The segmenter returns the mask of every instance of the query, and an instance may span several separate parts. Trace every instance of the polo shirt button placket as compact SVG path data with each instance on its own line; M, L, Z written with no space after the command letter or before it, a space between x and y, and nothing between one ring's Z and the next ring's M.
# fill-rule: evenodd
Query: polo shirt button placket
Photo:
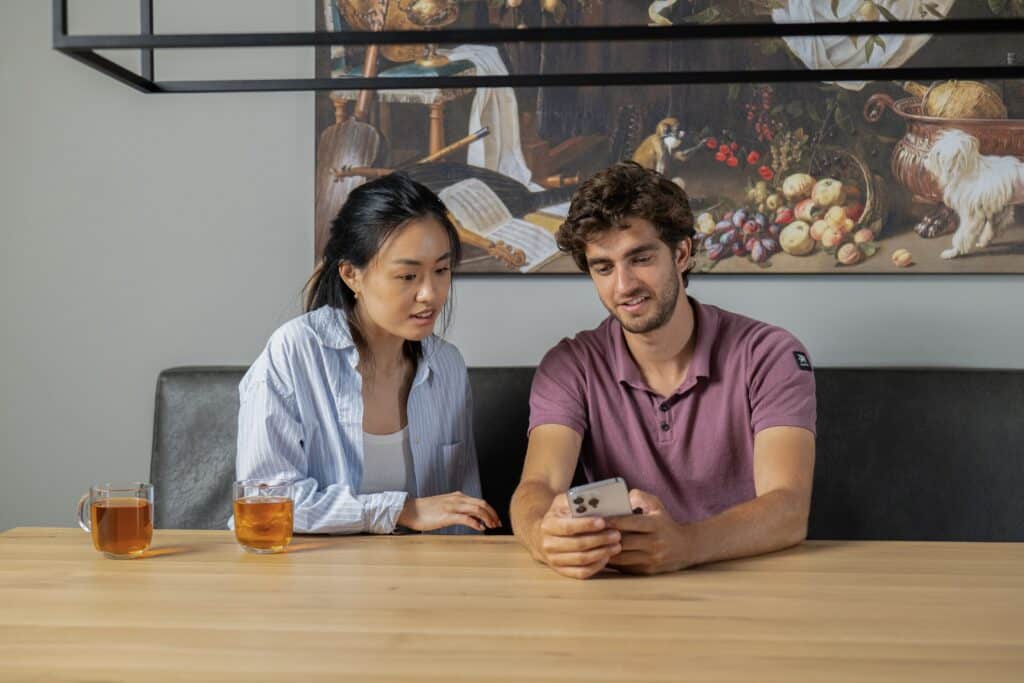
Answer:
M670 407L669 401L662 401L658 407L661 413L661 421L659 425L660 430L665 434L661 441L667 441L668 432L672 429L668 419L667 413Z

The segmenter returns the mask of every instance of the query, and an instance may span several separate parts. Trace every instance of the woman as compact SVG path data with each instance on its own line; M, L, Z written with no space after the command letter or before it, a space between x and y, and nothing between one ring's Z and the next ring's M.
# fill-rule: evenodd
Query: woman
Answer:
M500 526L498 514L480 497L480 483L472 430L470 391L464 361L456 348L431 334L438 316L446 312L452 272L462 255L458 235L438 197L426 187L397 172L354 189L332 224L322 261L305 288L305 314L280 327L240 383L237 478L294 481L294 529L306 533L392 533L396 528L457 533Z

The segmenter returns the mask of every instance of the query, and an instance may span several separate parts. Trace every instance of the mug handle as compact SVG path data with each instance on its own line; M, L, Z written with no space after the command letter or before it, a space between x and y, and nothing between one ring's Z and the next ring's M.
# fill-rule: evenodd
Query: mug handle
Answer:
M76 516L80 527L87 533L91 533L91 521L83 516L83 513L87 507L87 503L90 497L89 493L82 495L78 503Z

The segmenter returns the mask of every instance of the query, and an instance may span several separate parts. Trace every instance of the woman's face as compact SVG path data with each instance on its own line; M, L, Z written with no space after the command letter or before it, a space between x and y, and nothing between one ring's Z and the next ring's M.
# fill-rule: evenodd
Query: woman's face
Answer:
M451 246L447 233L437 219L431 216L411 220L387 239L375 257L365 268L359 269L346 264L341 265L341 276L357 294L357 310L361 320L397 337L412 341L422 340L432 333L435 322L447 299L451 283Z

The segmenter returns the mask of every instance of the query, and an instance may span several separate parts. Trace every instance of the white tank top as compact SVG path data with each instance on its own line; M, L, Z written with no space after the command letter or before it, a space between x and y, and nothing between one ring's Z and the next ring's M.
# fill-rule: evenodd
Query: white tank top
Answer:
M411 494L415 492L413 482L414 470L407 426L400 431L385 435L376 435L363 432L364 457L362 482L360 489L361 495L389 491L404 491Z

